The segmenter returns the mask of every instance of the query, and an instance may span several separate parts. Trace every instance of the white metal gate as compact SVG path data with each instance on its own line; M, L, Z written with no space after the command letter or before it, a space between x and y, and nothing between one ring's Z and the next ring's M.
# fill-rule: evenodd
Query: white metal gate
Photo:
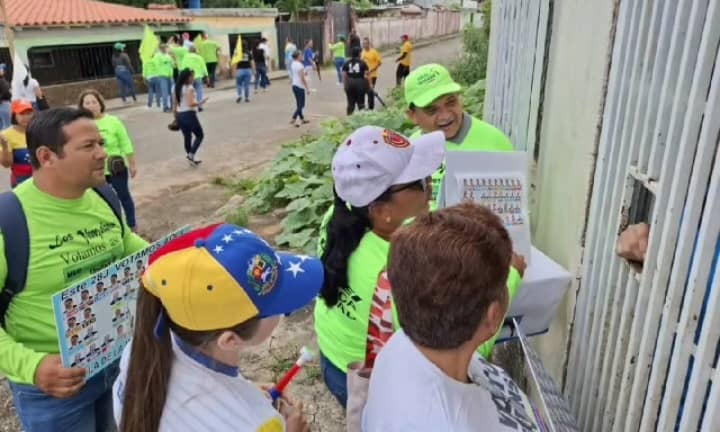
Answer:
M547 50L547 33L550 0L493 0L491 15L491 36L488 62L486 95L484 113L484 119L505 132L518 150L525 150L533 154L535 145L542 86L544 79L544 63Z
M568 362L565 392L583 431L669 431L720 430L720 371L717 367L720 331L720 272L716 271L719 252L720 216L720 154L717 149L720 129L720 49L720 0L620 0L620 5L592 196L583 271ZM618 233L626 224L645 219L651 224L650 240L643 272L637 273L614 253Z

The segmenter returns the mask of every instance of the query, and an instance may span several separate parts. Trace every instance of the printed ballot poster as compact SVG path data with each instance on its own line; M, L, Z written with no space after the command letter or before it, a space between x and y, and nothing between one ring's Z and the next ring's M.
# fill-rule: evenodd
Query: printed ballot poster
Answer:
M530 264L531 250L530 226L528 206L527 157L526 152L448 152L446 156L447 162L447 171L444 187L445 194L444 201L447 206L469 201L488 207L501 218L512 239L515 252L523 256Z
M90 378L120 357L133 332L135 307L141 277L147 266L150 256L157 250L174 239L190 231L190 227L185 227L154 243L147 248L115 263L84 280L69 287L53 296L53 304L62 361L65 367L82 367L87 369L86 380Z

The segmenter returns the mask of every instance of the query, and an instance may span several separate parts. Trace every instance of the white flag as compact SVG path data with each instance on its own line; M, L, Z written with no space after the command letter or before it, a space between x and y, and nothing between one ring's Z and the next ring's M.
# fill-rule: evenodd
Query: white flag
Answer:
M20 57L16 52L14 57L13 66L13 75L11 83L12 99L13 100L21 99L21 96L25 93L24 91L25 85L22 83L29 74L29 73L23 62Z

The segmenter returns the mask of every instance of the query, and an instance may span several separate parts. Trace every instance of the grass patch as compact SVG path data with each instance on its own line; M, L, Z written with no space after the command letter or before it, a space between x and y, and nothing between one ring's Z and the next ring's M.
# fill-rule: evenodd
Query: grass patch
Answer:
M211 184L227 188L233 194L247 195L256 185L256 181L252 179L242 178L229 178L217 176L211 180Z
M225 221L230 224L232 224L243 227L247 227L249 222L249 216L247 211L242 208L238 208L235 212L231 213L226 217Z

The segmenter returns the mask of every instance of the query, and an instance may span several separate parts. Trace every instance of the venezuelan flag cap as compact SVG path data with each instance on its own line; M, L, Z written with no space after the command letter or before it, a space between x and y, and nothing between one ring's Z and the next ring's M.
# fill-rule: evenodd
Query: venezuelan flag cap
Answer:
M145 289L161 301L167 314L174 323L189 330L203 331L224 329L233 327L255 317L264 318L279 315L287 315L305 306L314 300L323 284L323 266L319 259L274 251L268 243L250 230L229 224L219 224L193 231L171 242L153 254L143 278Z

